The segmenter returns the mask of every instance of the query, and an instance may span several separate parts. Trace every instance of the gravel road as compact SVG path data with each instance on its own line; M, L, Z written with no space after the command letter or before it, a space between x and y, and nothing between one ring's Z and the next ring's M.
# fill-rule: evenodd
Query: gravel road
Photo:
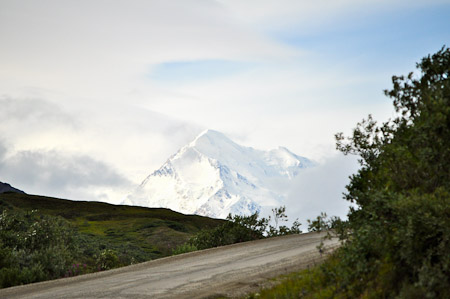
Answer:
M324 256L318 252L316 246L320 243L323 233L308 233L304 234L273 238L243 243L170 257L103 272L9 288L0 290L0 298L212 298L222 296L232 297L241 296L251 291L257 291L259 287L267 285L268 279L283 274L310 266L320 262ZM325 240L325 245L331 250L339 245L337 239Z

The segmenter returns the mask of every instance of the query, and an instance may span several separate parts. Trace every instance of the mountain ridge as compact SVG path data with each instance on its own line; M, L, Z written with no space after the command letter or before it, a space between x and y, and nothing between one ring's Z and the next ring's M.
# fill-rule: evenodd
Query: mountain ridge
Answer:
M23 191L18 189L11 186L10 184L6 183L0 181L0 194L3 193L9 192L22 193L26 193Z
M219 218L224 218L230 213L243 215L259 212L263 209L282 205L285 197L285 193L280 186L285 186L290 181L304 168L314 166L313 162L306 158L294 154L285 147L281 147L268 151L264 151L239 145L220 132L212 130L205 130L194 139L169 158L161 167L153 172L124 200L124 204L152 207L163 207L188 214L195 214Z

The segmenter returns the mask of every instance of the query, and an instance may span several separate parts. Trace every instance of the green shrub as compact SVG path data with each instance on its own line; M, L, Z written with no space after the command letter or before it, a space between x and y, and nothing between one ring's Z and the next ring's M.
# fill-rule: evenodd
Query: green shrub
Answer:
M122 266L119 260L119 258L116 251L109 249L105 249L97 256L96 260L97 268L99 271L103 270L107 270L115 268Z
M0 215L0 286L4 287L62 277L65 273L68 266L74 258L77 251L74 240L75 232L66 221L58 217L52 217L44 215L40 215L35 211L23 213L24 212L10 212L3 210Z
M212 229L202 230L189 240L188 243L200 250L215 247L227 245L270 237L292 234L296 234L301 233L300 227L300 223L297 221L294 222L291 228L282 225L278 225L280 221L287 221L287 217L285 213L285 207L280 207L272 210L274 214L275 226L269 225L272 217L264 218L260 218L258 212L248 216L233 215L229 214L226 222Z
M191 244L186 243L178 246L172 251L172 255L176 255L190 252L197 251L198 249L195 245L191 245Z
M450 298L450 103L450 49L444 47L434 55L425 57L418 65L422 76L414 77L412 73L405 77L393 77L393 89L385 92L393 101L397 116L392 120L380 125L370 116L357 125L350 137L344 137L342 133L337 134L337 148L345 154L359 154L361 169L351 177L345 198L354 204L349 210L348 221L328 220L324 214L309 222L309 231L317 231L323 228L333 228L345 242L328 261L311 271L301 272L298 278L284 282L265 298Z
M342 252L342 262L339 266L345 280L344 293L360 296L369 292L380 292L387 296L408 297L412 290L431 298L450 296L450 265L449 261L450 235L450 145L450 50L444 48L435 54L424 58L418 65L422 73L420 78L414 78L412 73L405 77L393 77L394 88L385 94L394 99L394 106L398 114L396 118L379 126L371 117L358 124L351 137L345 139L341 133L337 135L337 147L346 154L356 154L360 156L361 169L352 178L345 198L357 204L358 208L350 210L348 228L352 232Z

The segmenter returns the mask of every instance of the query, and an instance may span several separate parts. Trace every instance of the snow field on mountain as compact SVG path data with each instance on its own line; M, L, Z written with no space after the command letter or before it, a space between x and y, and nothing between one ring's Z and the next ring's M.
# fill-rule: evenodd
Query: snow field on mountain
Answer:
M303 169L315 165L310 160L296 155L282 147L269 151L263 151L238 145L223 134L212 130L208 130L203 132L190 143L182 148L165 163L162 167L151 174L124 200L125 204L153 207L162 207L188 214L196 214L220 218L225 218L229 213L243 215L258 212L283 205L287 188L292 179Z

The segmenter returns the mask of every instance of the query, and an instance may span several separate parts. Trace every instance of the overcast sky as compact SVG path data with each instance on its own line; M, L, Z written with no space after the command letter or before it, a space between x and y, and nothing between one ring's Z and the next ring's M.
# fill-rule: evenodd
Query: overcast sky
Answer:
M221 131L238 143L260 149L285 146L295 153L319 161L325 171L335 164L334 171L316 172L317 180L310 185L339 178L340 185L333 187L334 197L340 197L346 178L355 168L354 162L344 162L334 149L334 133L341 131L349 133L355 124L371 112L380 121L392 116L392 105L381 90L391 87L391 76L409 73L422 57L450 44L450 1L418 0L322 0L314 1L292 0L196 0L162 1L112 0L41 1L0 0L0 179L28 192L74 199L103 200L118 203L126 192L138 184L178 149L207 127ZM331 195L312 194L311 198Z

